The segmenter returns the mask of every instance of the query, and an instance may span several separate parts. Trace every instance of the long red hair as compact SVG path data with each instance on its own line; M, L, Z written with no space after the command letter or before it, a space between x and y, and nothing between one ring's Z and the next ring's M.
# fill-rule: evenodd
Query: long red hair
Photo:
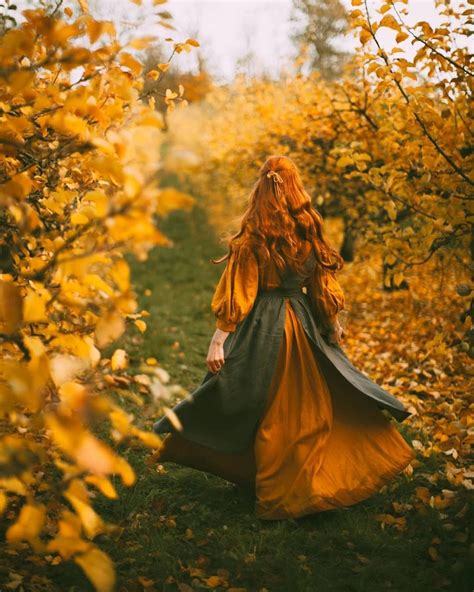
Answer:
M279 271L283 271L287 266L297 272L302 272L303 264L300 254L303 240L311 241L317 261L324 267L333 270L341 270L345 262L340 254L330 246L325 236L322 217L312 205L310 196L305 190L296 165L288 156L270 156L260 169L258 178L250 194L247 207L241 219L240 230L228 239L228 253L219 259L213 259L213 263L219 263L227 259L235 246L246 242L253 249L262 265L269 261L272 256Z

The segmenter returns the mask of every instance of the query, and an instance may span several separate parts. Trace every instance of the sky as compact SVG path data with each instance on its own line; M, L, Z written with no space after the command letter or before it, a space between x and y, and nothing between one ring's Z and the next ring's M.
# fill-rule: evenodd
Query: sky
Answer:
M115 24L121 41L143 35L154 35L160 38L171 37L178 42L193 36L201 43L199 50L177 56L176 65L182 70L197 71L198 55L203 56L207 67L216 82L230 82L237 72L259 75L263 73L276 77L283 69L290 68L297 51L291 37L297 25L291 18L294 13L292 0L170 0L157 6L153 6L153 0L118 0L88 0L91 13L99 20L112 20ZM397 9L406 7L409 15L402 17L411 25L423 20L434 26L441 24L446 17L439 16L435 0L409 0L406 5L396 0ZM377 34L384 48L388 50L395 45L395 32L383 26ZM156 25L158 19L155 14L160 11L170 11L175 30L171 31ZM340 48L350 52L360 43L352 31L346 38L340 40ZM377 11L383 4L383 0L367 0L369 12L376 17ZM39 5L39 0L16 0L19 10ZM409 59L417 50L406 41L403 45ZM64 0L63 6L70 6L79 11L78 0ZM468 6L468 0L450 0L453 7ZM340 0L349 11L354 9L350 0ZM471 43L474 51L474 38Z
M199 51L206 61L207 66L217 81L230 81L238 70L252 74L266 73L276 76L281 68L290 65L296 50L290 37L296 26L291 20L292 10L292 0L170 0L165 4L153 8L151 0L143 0L141 6L137 6L129 0L89 0L90 9L97 17L119 21L126 28L129 22L130 33L158 34L163 37L170 36L178 42L190 37L197 38L201 45ZM445 17L439 17L434 0L409 0L407 7L409 14L404 18L411 24L424 19L432 26L440 24ZM167 10L172 14L175 31L169 31L156 27L154 14L160 10ZM193 70L197 67L197 52L193 51L190 55L184 54L177 56L180 68ZM383 45L387 50L394 45L395 32L385 27L378 32ZM359 43L352 33L341 44L342 49L351 50ZM373 15L382 4L381 0L368 0L369 10ZM350 0L341 0L348 10L353 10ZM253 54L254 59L242 65L242 59ZM406 47L409 56L415 51L407 42ZM462 0L452 0L453 7L462 4ZM399 8L405 6L398 3Z

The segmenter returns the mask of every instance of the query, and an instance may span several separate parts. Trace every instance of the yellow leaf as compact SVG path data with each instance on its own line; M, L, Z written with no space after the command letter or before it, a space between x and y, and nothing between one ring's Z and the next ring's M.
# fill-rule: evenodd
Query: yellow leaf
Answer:
M88 1L86 0L78 0L81 10L83 13L87 13L89 12Z
M422 501L423 503L428 504L431 496L429 489L425 487L420 486L415 488L415 493L416 497Z
M23 302L23 317L25 322L28 323L39 322L47 320L47 306L52 297L49 291L40 285L37 285L35 288L29 287Z
M86 21L87 34L91 43L95 43L99 38L103 32L105 23L98 21L91 17L89 17Z
M125 292L129 289L130 285L130 269L127 262L123 259L117 259L114 263L113 267L110 271L111 276L120 291Z
M56 444L83 469L100 476L116 473L120 475L125 485L133 484L135 477L133 470L125 460L116 454L105 444L88 431L73 417L59 417L53 414L48 414L45 418L45 422Z
M9 88L13 95L22 92L24 89L32 84L35 76L34 72L25 70L13 72L9 77L8 82Z
M198 41L194 39L190 38L186 40L186 44L188 44L194 47L199 47L200 45Z
M152 36L145 36L145 37L134 39L127 45L135 49L142 50L148 48L156 39L156 37Z
M81 538L81 522L79 517L74 513L68 510L63 510L61 518L58 523L59 531L55 538L49 541L47 545L48 552L58 552L63 559L68 559L76 553L86 551L91 548L91 543L86 541Z
M28 349L32 358L41 356L46 353L46 349L44 344L40 338L34 336L28 335L24 335L23 340L25 345Z
M151 70L146 74L147 78L154 79L152 80L156 80L160 77L161 73L156 70Z
M74 561L82 568L88 578L94 586L97 592L113 592L115 585L115 573L112 561L106 554L96 547L94 547L82 554L74 556Z
M379 24L379 27L386 27L391 28L395 30L400 31L400 25L397 21L393 15L386 14L382 19Z
M94 475L87 475L84 480L88 483L96 487L107 497L111 499L117 499L118 495L114 487L108 478L104 476Z
M227 581L223 578L220 576L214 575L207 578L204 580L209 588L214 589L212 588L216 588L219 586L227 584Z
M395 202L392 200L388 200L384 205L384 207L388 214L390 219L392 220L396 220L397 214L397 210Z
M8 498L3 491L0 490L0 516L4 512L8 504Z
M142 333L146 330L147 326L145 322L139 319L138 319L133 322Z
M111 361L111 366L114 371L119 370L126 369L128 366L128 355L126 351L122 349L117 349L112 356Z
M141 189L141 185L138 179L135 175L131 174L127 174L125 179L124 186L124 191L127 196L132 198L137 196Z
M12 193L16 197L20 197L20 198L28 196L33 188L33 182L28 172L23 172L13 176L11 181L8 185L8 191Z
M131 55L127 53L121 53L119 58L121 65L122 65L130 69L133 74L137 76L142 72L143 65Z
M106 216L108 212L109 206L109 201L107 197L104 192L98 190L94 190L89 192L85 194L83 201L84 204L92 204L97 218L102 218Z
M156 434L152 432L145 432L138 429L135 434L145 445L151 448L161 448L162 444L160 437Z
M23 304L21 294L19 288L13 283L0 280L0 332L8 334L14 333L19 327L21 323L23 315Z
M401 31L396 35L396 42L399 43L403 41L409 37L410 36L406 33Z
M178 95L178 94L169 89L170 88L166 89L165 98L169 100L171 100L179 96Z
M24 504L21 509L19 516L16 522L7 529L6 536L7 540L11 543L17 542L25 540L31 544L35 551L39 551L42 546L39 536L44 525L46 513L46 507L41 504L31 505L33 504Z
M88 130L88 126L87 122L83 119L71 113L66 113L62 118L62 126L61 126L63 130L80 136L80 137L84 137Z
M91 369L87 359L68 354L53 354L50 358L50 373L54 383L59 388L64 383L72 380L81 374L85 371Z
M175 412L171 409L165 406L163 410L165 414L174 428L178 431L182 431L183 427L178 417Z
M133 469L125 459L119 456L117 460L116 472L120 475L125 486L130 486L134 484L136 479L135 473L134 473Z
M404 276L403 273L399 272L396 272L393 277L393 281L395 286L399 286L403 281L404 280Z
M341 168L345 168L347 166L354 164L354 161L352 157L348 155L343 156L337 160L336 165Z
M362 29L359 36L359 39L362 45L363 45L369 41L372 37L371 32L366 29Z
M107 295L111 296L115 293L112 287L100 277L96 274L86 274L83 280L86 285L90 286Z
M119 338L123 333L125 329L125 322L122 316L114 311L100 318L96 325L95 334L98 347L102 348Z
M83 482L78 479L73 479L65 493L64 496L71 504L78 515L84 528L84 530L87 536L92 539L99 534L105 531L105 523L89 504L89 494Z
M88 223L89 222L89 218L83 214L78 212L74 212L71 216L71 223L75 225L83 225Z
M73 355L84 358L89 358L94 362L95 353L90 338L72 334L68 334L66 335L60 335L52 340L50 344L54 348L71 353Z
M19 479L15 477L8 477L6 478L0 478L0 486L5 490L19 495L26 496L27 494L27 490L23 482Z

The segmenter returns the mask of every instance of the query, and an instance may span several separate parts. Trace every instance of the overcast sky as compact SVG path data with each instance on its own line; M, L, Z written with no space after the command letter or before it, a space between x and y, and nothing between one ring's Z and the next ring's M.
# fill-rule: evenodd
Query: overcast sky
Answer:
M290 37L295 25L290 19L292 12L292 0L170 0L165 4L153 8L151 0L143 0L142 6L137 6L128 0L89 0L92 12L101 18L111 18L121 22L140 22L144 32L173 37L178 42L191 36L196 37L201 45L200 49L208 64L210 70L219 80L230 80L239 69L239 61L247 55L256 55L249 73L267 72L276 75L283 66L290 63L296 53ZM409 0L408 5L398 4L399 8L406 6L410 14L404 18L410 25L424 19L433 26L441 23L445 17L439 17L434 0ZM166 31L153 25L155 21L153 14L160 10L169 10L173 15L173 21L176 31ZM395 32L385 27L378 32L385 48L390 48L394 42ZM180 54L177 58L179 64L192 69L196 64L196 51L189 55ZM376 10L382 5L382 0L368 0L369 11L376 16ZM358 40L347 38L344 42L344 48L350 49L359 44ZM350 0L341 0L349 10L353 10ZM460 0L452 0L453 7L464 3ZM406 42L408 53L414 49ZM137 35L137 29L133 25L133 33Z
M250 61L250 73L266 72L277 75L281 68L290 63L295 54L295 48L291 41L291 34L296 24L291 21L292 9L292 0L171 0L153 9L151 0L143 0L142 6L138 7L129 0L89 0L93 12L98 11L102 18L114 18L133 21L138 17L144 32L155 32L153 13L165 9L172 13L176 31L157 31L162 36L164 32L179 42L190 36L197 37L201 45L200 51L205 58L211 71L220 80L230 80L239 69L245 69L241 62L244 57L254 55L255 59ZM432 26L441 23L444 17L439 17L434 0L410 0L407 6L409 14L405 19L412 24L420 20L427 20ZM385 47L392 47L396 33L385 27L378 32ZM181 54L178 58L179 64L191 68L196 65L196 52L189 56ZM381 0L369 0L369 11L374 14L382 4ZM357 39L347 38L342 44L349 50L359 43ZM348 10L352 9L350 0L341 0ZM453 6L461 4L460 0L453 0ZM412 48L407 44L408 52Z

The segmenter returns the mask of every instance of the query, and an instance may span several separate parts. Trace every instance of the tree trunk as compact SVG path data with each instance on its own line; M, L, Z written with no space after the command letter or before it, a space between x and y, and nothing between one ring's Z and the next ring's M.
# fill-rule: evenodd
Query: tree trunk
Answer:
M344 236L342 245L340 250L340 254L346 262L351 262L354 260L355 240L355 235L353 227L349 223L345 218L344 221Z

